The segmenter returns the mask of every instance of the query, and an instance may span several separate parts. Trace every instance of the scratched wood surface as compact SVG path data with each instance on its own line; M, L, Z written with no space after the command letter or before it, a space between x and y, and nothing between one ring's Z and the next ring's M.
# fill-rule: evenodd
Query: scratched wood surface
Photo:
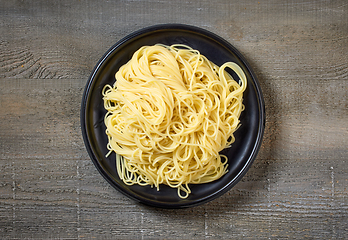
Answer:
M207 1L174 1L144 0L114 1L72 0L54 1L0 0L0 239L236 239L317 239L343 239L348 237L348 105L348 1L307 0ZM183 23L205 28L223 37L241 51L250 63L258 76L265 98L267 119L264 140L257 159L241 182L220 198L198 207L181 210L170 210L151 208L132 201L109 186L94 167L85 149L81 135L79 118L80 104L84 86L95 64L108 48L131 32L157 23Z

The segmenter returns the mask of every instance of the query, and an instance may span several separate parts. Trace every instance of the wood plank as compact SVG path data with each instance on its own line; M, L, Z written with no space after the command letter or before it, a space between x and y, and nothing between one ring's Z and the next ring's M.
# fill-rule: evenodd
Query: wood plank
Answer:
M0 159L7 158L50 159L59 157L62 159L79 159L87 157L80 128L80 106L82 98L82 93L86 80L72 80L68 79L59 81L55 80L23 79L1 79L2 85L0 92L0 118L2 123L0 126L1 134L0 147L1 155Z
M80 106L85 80L62 80L17 79L13 80L1 79L4 88L0 89L0 118L3 123L0 127L0 144L2 153L0 159L8 158L49 159L60 157L64 159L88 159L82 140L80 126ZM266 103L266 112L267 120L264 141L259 155L261 159L267 159L271 154L273 158L303 158L312 159L321 158L330 159L334 157L345 160L347 152L347 140L346 135L348 128L346 123L348 119L347 96L346 91L341 91L348 89L348 81L330 80L323 81L309 80L305 82L293 80L290 87L287 81L279 80L272 82L272 86L264 87ZM316 89L312 90L314 84Z
M102 234L110 237L117 233L127 231L131 236L135 236L139 228L131 230L132 221L141 222L142 236L151 237L157 237L171 233L196 239L204 237L225 237L232 236L239 237L246 233L241 230L246 229L253 230L247 234L265 230L264 236L274 229L274 220L278 225L278 232L283 236L296 237L310 234L311 224L320 223L320 231L314 231L319 236L331 236L335 230L338 237L344 233L346 213L348 207L345 197L348 193L346 188L347 184L347 165L343 163L339 170L330 168L338 163L325 161L307 162L307 168L301 160L284 162L278 161L265 163L258 160L238 185L225 195L203 206L191 209L181 210L160 210L136 204L111 188L101 177L89 160L79 161L68 160L64 161L60 160L55 162L54 169L51 161L39 160L17 160L12 163L16 174L6 181L10 184L12 180L16 185L13 191L10 186L9 191L13 192L13 197L2 199L2 203L13 218L9 227L11 231L26 233L26 236L41 236L51 225L44 223L49 222L56 226L60 225L61 214L61 209L65 209L69 215L70 219L74 218L74 225L78 224L79 233L91 236ZM38 210L42 220L40 230L31 225L38 220L33 216L20 216ZM291 221L298 223L298 227L307 225L308 229L299 233L291 232ZM304 169L297 169L300 161ZM179 231L183 228L191 230L184 232ZM167 229L170 222L172 228ZM303 182L300 187L297 182ZM107 219L106 223L100 219ZM266 170L265 165L270 166ZM112 229L106 233L106 229ZM25 224L23 218L27 219Z

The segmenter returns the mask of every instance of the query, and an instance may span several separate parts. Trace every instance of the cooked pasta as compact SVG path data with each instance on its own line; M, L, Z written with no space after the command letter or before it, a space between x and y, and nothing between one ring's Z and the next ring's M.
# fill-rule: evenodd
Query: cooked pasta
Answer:
M211 62L198 51L184 45L176 45L168 46L167 45L144 46L134 53L130 61L121 67L115 75L116 80L113 86L106 85L102 91L106 113L105 117L106 133L109 139L107 146L109 153L115 152L117 173L125 184L150 185L159 189L161 183L177 189L179 198L187 198L191 192L189 184L207 183L218 179L227 172L227 157L218 153L228 147L235 141L233 134L239 126L239 117L244 108L243 102L243 94L247 85L246 75L236 63L226 62L220 67ZM239 77L237 82L225 69L232 69Z

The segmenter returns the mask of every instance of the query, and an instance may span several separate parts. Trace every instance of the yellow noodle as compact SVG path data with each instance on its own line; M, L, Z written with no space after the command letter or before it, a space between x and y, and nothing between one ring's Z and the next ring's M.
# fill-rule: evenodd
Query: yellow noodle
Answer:
M173 188L177 188L179 197L184 198L188 197L191 192L188 184L197 184L210 182L218 179L227 172L227 157L218 153L235 142L233 134L239 125L239 117L244 108L242 101L247 84L246 76L240 67L232 62L225 63L220 67L211 62L198 51L184 45L155 45L141 47L132 57L130 61L121 67L115 76L116 80L113 86L107 85L103 88L104 107L108 111L105 117L106 132L109 141L107 146L110 152L114 151L116 155L116 165L118 174L125 184L151 185L159 189L159 184L165 184ZM240 79L238 83L224 70L228 68L232 69Z

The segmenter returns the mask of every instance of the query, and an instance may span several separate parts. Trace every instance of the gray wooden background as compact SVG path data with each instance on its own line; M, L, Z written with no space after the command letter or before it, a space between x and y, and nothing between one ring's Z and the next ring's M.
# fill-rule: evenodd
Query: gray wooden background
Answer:
M281 239L285 238L296 239L343 239L348 237L348 148L348 109L347 105L348 75L348 0L312 0L200 1L138 0L120 1L68 0L56 1L0 0L0 239ZM258 156L248 173L234 188L220 198L201 206L182 210L167 210L148 207L130 200L108 185L94 167L84 147L80 129L79 112L84 86L94 66L107 49L126 35L138 29L160 23L183 23L198 26L216 33L230 42L247 58L258 76L265 98L267 119L264 140Z

